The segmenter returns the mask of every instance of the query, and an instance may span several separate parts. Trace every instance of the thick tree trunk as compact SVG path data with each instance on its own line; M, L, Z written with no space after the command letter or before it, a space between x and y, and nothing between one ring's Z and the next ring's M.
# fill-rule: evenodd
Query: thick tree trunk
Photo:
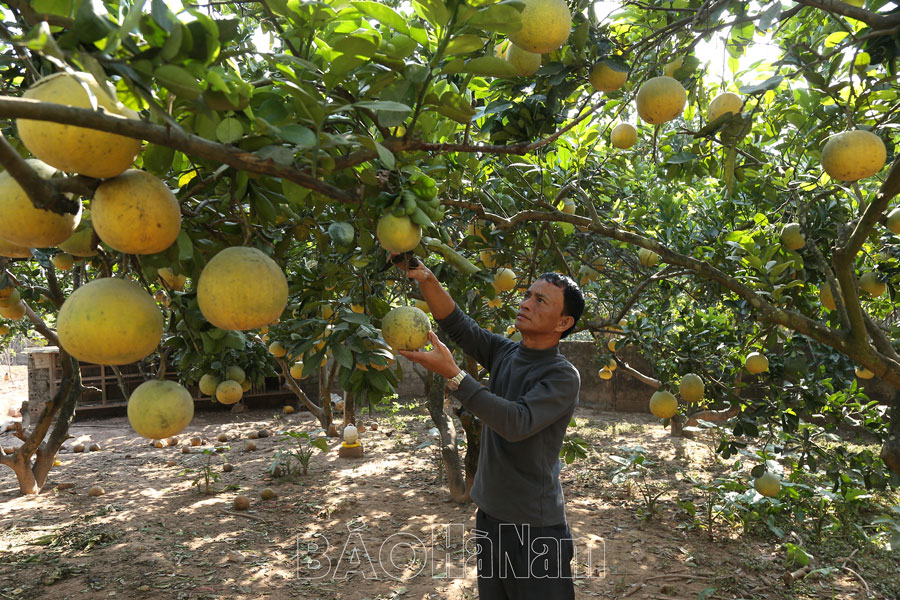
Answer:
M892 400L892 404L890 415L889 433L888 438L884 441L880 456L890 470L894 473L900 476L900 390L895 390Z
M465 496L467 501L471 500L471 491L478 464L478 459L480 452L480 446L482 426L480 420L472 413L459 405L455 411L466 433L467 443L467 449L464 461L466 490Z
M444 411L445 389L439 376L429 372L430 383L427 392L427 404L430 415L439 432L440 440L440 450L451 498L454 502L463 503L468 501L467 487L462 474L462 467L459 456L456 430L451 417Z
M345 395L343 417L344 415L343 426L346 427L349 425L356 425L355 406L355 395L348 391Z
M13 463L10 465L16 475L20 490L21 495L36 495L40 493L41 488L36 479L32 470L29 459L22 455L17 451L13 456Z

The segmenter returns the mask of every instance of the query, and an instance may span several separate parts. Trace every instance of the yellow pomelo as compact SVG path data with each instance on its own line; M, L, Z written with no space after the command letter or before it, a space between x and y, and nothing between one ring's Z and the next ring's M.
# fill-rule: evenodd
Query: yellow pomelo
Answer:
M886 290L887 286L885 282L879 280L878 275L874 272L869 271L863 274L859 280L859 287L870 294L874 297L880 297Z
M302 361L296 361L290 368L290 375L295 379L303 379L303 371L304 365Z
M245 371L240 367L236 365L233 365L226 368L226 379L235 381L240 384L245 380L246 376Z
M496 290L500 292L503 292L511 290L516 286L516 276L515 272L507 268L501 268L494 276L493 284Z
M623 86L627 79L628 74L627 70L619 70L609 61L601 61L594 65L589 74L589 80L592 86L596 91L605 92L615 91L619 89Z
M825 145L822 152L822 165L825 171L834 179L841 181L856 181L878 173L884 165L886 160L886 148L880 137L870 131L860 130L854 130L840 133L831 137Z
M252 386L252 382L250 379L246 379L239 385L241 385L241 389L244 393L245 392L249 391Z
M47 210L35 208L27 194L7 170L0 174L0 237L15 245L32 248L55 246L70 237L81 220L81 206L80 201L77 214L60 214ZM41 178L48 179L55 173L56 169L36 159L29 159L25 161Z
M183 291L186 283L186 276L182 274L175 274L171 268L167 267L158 269L157 274L160 280L164 282L169 288L175 291Z
M791 250L796 250L805 246L805 237L803 234L799 223L788 223L783 228L780 235L780 241L785 247Z
M640 264L646 267L651 267L655 266L659 263L660 257L657 253L645 248L641 248L638 252L638 257Z
M21 294L19 289L9 286L0 289L0 307L9 307L18 303L21 299Z
M529 76L535 74L541 66L542 56L538 53L526 51L512 43L509 43L504 56L505 60L515 67L517 72L521 76Z
M94 233L92 223L88 218L88 211L84 211L82 217L81 221L72 235L64 241L58 244L58 247L65 252L74 256L81 257L90 257L98 254L97 245L94 239Z
M21 300L20 300L6 304L0 305L0 316L12 320L20 320L26 313L26 304Z
M491 308L497 308L501 307L503 302L501 297L500 296L496 296L492 299L488 300L487 305Z
M131 166L141 149L140 140L91 129L36 120L17 119L16 123L22 142L35 157L61 170L97 178L109 178L120 174ZM34 84L23 94L24 98L94 110L101 108L108 114L137 119L138 115L125 107L101 88L89 73L59 73L45 77Z
M651 397L649 405L650 412L655 416L662 419L669 419L677 413L678 403L674 395L667 391L657 391Z
M418 308L427 314L431 313L430 307L426 301L418 299L414 299L414 307Z
M836 305L830 284L826 281L821 286L819 290L819 297L822 304L827 309L832 311L836 310Z
M752 374L756 374L764 372L768 370L768 361L767 357L758 352L750 352L745 359L745 367L748 372Z
M687 100L687 93L681 83L670 77L660 76L649 79L642 84L636 97L636 104L639 115L646 122L653 124L661 124L674 119L681 115Z
M610 339L607 344L607 346L610 352L615 352L616 350L617 340L615 339Z
M900 234L900 208L894 208L887 216L886 226L889 230L896 234Z
M489 250L484 250L479 253L479 257L482 263L488 268L493 268L497 265L497 261L494 255L494 252Z
M152 296L136 283L125 279L104 278L94 280L74 291L66 300L60 310L57 321L57 330L60 343L67 352L79 360L99 364L118 365L131 363L149 356L157 347L161 339L163 327L163 317Z
M768 497L776 497L780 491L781 487L780 480L777 475L767 471L762 475L754 480L754 489L762 495Z
M275 341L268 346L268 350L270 354L277 358L284 357L286 354L286 349L284 345L279 341Z
M201 311L208 321L219 328L231 330L243 330L256 329L269 324L279 318L287 303L288 284L284 273L277 263L259 250L249 247L229 247L214 256L204 268L197 283L197 299Z
M389 252L402 253L414 249L420 241L422 233L421 228L405 216L397 217L389 212L380 218L377 224L376 231L377 238L382 247Z
M856 367L855 374L858 378L863 379L871 379L874 377L874 373L866 368L862 367Z
M134 390L128 400L127 407L127 415L132 428L140 435L148 439L159 440L179 434L190 424L194 413L194 402L190 392L177 382L166 380L151 380L143 383Z
M606 366L604 368L612 372L616 370L617 366L617 361L614 359L610 359Z
M674 78L675 74L683 65L684 61L684 57L678 57L664 66L664 75L670 77Z
M4 324L0 324L0 336L6 335L10 332L10 328L8 325Z
M621 149L629 149L637 142L637 129L632 125L628 123L620 123L610 132L610 143L615 147Z
M217 386L215 393L216 399L223 404L233 404L239 401L242 397L243 391L240 383L234 380L226 379Z
M159 178L145 171L130 169L122 174L101 184L97 189L91 203L93 227L101 240L115 250L131 254L153 254L165 250L175 242L181 228L181 215L179 203L172 192Z
M365 308L362 304L350 304L350 308L352 312L359 314L364 314L365 310Z
M694 403L699 402L703 399L705 388L703 380L697 375L693 373L687 373L682 378L679 384L679 392L683 400L688 403Z
M431 330L431 323L427 315L419 309L411 306L402 306L393 309L382 319L382 335L385 341L395 350L418 350L428 342L428 334Z
M571 26L571 15L567 3L563 0L523 0L525 7L521 15L522 27L516 32L509 35L510 41L524 50L540 54L551 52L561 47L567 40L570 34Z
M293 414L295 411L294 407L289 405L287 405L283 407L283 413L286 414Z
M212 373L207 373L200 378L198 386L201 392L206 395L214 395L217 387L221 381L219 377Z
M30 248L17 245L7 241L0 236L0 256L11 258L31 258L32 256Z
M58 269L63 271L72 269L74 265L74 258L72 255L65 253L58 253L53 256L52 261L53 265Z
M743 102L740 96L732 92L724 92L712 100L708 106L707 115L708 122L713 122L726 113L731 113L734 115L740 114L743 106Z
M605 368L599 370L598 374L600 378L604 380L608 380L612 378L613 374L609 369Z
M570 199L566 199L563 203L563 208L562 206L561 212L572 215L576 213L576 206L575 202Z

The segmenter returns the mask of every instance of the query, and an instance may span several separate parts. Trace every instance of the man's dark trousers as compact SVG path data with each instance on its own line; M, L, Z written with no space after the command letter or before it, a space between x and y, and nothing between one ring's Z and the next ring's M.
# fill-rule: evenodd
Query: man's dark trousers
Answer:
M574 547L568 527L565 523L558 525L542 527L504 523L479 509L476 515L476 538L478 553L478 591L480 600L574 600L574 582L571 569Z

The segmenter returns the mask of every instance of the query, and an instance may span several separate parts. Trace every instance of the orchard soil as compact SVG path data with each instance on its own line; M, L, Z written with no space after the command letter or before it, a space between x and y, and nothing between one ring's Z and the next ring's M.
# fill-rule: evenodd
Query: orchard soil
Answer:
M20 498L12 471L0 467L0 598L259 599L477 599L474 560L464 561L474 525L474 505L450 503L425 408L416 401L385 411L361 415L360 422L379 426L362 434L364 459L338 457L339 440L330 437L328 453L315 451L307 473L272 478L268 471L276 449L292 447L278 431L315 431L317 422L307 413L252 409L242 413L200 412L175 446L156 449L133 432L124 417L76 422L42 495ZM895 584L900 559L873 569L863 549L836 571L786 587L781 578L786 572L782 542L758 530L745 534L721 521L709 532L679 510L677 499L703 504L702 494L684 480L686 474L700 477L727 468L711 454L711 444L670 437L657 420L647 415L620 414L579 407L572 432L590 443L588 456L562 469L570 526L576 539L576 598L889 598L895 592L878 586ZM639 445L655 462L651 484L663 493L650 519L640 486L612 482L613 455L623 456ZM213 494L207 495L192 485L207 457L201 450L227 446L211 460ZM256 451L244 451L249 434L265 428L274 435L256 440ZM77 443L100 443L101 451L74 454L70 449ZM235 511L232 500L240 493L251 498L250 510ZM182 448L193 435L205 443L184 455ZM7 403L15 392L15 378L0 389ZM270 486L277 498L264 502L259 493ZM8 432L0 440L5 447L19 444ZM92 498L86 491L97 484L105 494ZM229 436L229 442L215 442L222 432ZM231 472L222 472L225 461L235 466Z

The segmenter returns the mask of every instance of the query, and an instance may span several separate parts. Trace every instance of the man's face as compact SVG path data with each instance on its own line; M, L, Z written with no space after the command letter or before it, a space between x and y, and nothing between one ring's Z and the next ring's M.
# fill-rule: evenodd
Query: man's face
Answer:
M525 293L515 321L516 328L523 333L542 334L557 332L561 335L572 323L572 317L563 316L564 302L563 290L548 281L540 279L533 283Z

